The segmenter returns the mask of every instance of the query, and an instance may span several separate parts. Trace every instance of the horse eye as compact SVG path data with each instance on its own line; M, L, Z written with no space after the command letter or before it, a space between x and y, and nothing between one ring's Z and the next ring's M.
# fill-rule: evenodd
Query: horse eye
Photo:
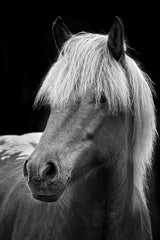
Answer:
M94 136L93 134L88 132L86 135L86 139L91 140L95 137Z
M103 92L100 99L100 103L103 104L107 103L105 102L107 101L105 96Z

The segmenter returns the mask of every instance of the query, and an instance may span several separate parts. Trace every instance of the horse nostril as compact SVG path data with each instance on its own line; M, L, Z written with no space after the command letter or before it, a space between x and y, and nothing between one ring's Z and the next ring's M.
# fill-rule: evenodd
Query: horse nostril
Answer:
M56 176L57 172L57 166L52 162L48 162L46 166L42 168L41 173L42 178L47 179L52 179Z
M26 159L23 166L23 173L24 177L27 177L28 176L28 172L27 167L28 159Z

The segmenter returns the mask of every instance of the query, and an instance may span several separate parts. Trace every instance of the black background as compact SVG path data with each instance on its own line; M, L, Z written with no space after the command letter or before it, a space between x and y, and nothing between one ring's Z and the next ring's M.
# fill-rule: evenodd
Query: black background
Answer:
M87 7L85 2L75 2L69 6L68 3L49 1L29 1L25 0L17 1L6 1L1 5L0 38L1 43L0 48L0 65L1 69L0 74L0 135L7 134L21 134L29 132L42 131L44 130L49 113L48 107L43 107L39 110L33 110L33 102L40 84L53 62L57 56L57 51L55 47L52 35L52 23L59 14L65 23L73 33L84 31L99 32L103 29L107 33L113 24L114 16L117 15L121 18L125 28L125 36L130 47L129 52L132 57L140 62L143 70L147 72L155 84L155 89L158 96L154 98L157 111L157 123L159 132L159 118L160 110L159 99L160 93L159 74L160 70L159 61L159 44L160 40L159 33L160 31L159 22L158 6L151 4L146 4L141 7L138 2L129 2L123 6L117 6L116 2L103 4L105 3L96 2ZM155 151L155 158L153 166L154 175L151 186L151 198L150 209L151 209L154 240L160 239L159 230L160 226L159 221L160 198L159 191L160 169L159 158L159 139ZM70 7L70 12L67 11Z

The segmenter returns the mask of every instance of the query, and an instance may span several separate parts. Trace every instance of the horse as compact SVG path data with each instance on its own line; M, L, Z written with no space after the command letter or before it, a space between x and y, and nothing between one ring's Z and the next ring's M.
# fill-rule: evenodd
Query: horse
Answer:
M152 240L151 224L146 195L148 187L147 183L148 175L151 171L152 159L156 136L156 124L155 109L153 99L154 94L153 83L149 77L129 54L127 50L127 46L124 35L124 28L120 19L116 17L108 34L82 32L73 35L59 16L53 24L53 34L55 43L59 53L56 60L48 72L38 91L35 101L35 107L44 104L50 104L50 114L44 133L30 133L19 136L9 135L0 137L0 240L92 240Z

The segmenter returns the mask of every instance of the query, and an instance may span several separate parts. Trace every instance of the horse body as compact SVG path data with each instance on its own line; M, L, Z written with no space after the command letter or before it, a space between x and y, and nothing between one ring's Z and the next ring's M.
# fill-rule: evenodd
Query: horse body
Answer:
M25 239L66 240L78 239L85 240L91 239L100 240L148 240L152 239L150 222L145 195L145 189L147 169L151 164L151 159L156 132L155 119L151 82L132 59L126 53L126 48L123 38L123 28L120 20L116 19L109 35L82 33L72 36L67 28L59 18L53 27L56 44L58 48L62 48L58 60L51 68L37 95L36 103L41 101L49 103L51 108L50 116L43 134L32 134L15 137L0 137L0 145L1 160L0 176L1 195L0 200L0 239L17 240ZM67 40L62 47L63 39Z

